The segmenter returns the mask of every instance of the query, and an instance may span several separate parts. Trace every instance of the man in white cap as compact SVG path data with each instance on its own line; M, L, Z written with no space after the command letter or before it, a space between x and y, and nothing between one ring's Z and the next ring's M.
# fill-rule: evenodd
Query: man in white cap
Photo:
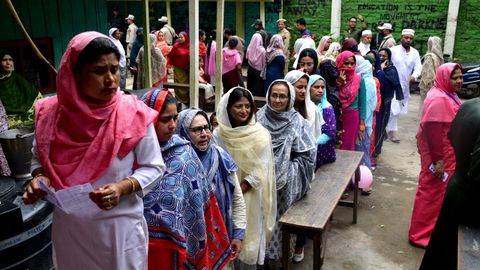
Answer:
M127 51L127 57L131 56L130 55L131 47L136 37L136 33L138 28L135 24L135 19L134 15L130 14L126 18L128 26L126 35Z
M358 48L362 56L366 55L371 49L370 50L370 46L372 39L372 34L371 30L365 30L363 31L362 32L361 41L358 45Z
M398 45L391 48L392 57L392 61L397 70L403 92L404 99L399 101L395 98L392 98L390 119L386 128L390 140L396 143L400 142L397 132L398 130L398 119L400 114L406 114L408 111L408 102L410 95L410 89L409 84L418 80L422 69L421 59L418 51L412 47L415 31L411 29L404 29L402 32L401 41L401 45Z
M175 29L168 24L168 19L166 16L162 16L162 17L157 20L160 22L160 32L161 30L164 34L166 39L167 44L170 46L173 44L176 37Z
M388 23L384 23L384 24L378 27L378 30L382 31L382 33L384 37L382 41L378 47L378 49L385 48L391 48L396 45L395 39L394 38L392 34L393 31L392 24Z
M283 41L284 45L284 50L283 50L285 57L286 61L285 62L285 70L284 68L285 75L288 71L288 62L290 54L289 49L289 45L291 36L289 31L287 30L286 25L286 20L282 18L282 19L277 20L278 32L279 35L282 36Z

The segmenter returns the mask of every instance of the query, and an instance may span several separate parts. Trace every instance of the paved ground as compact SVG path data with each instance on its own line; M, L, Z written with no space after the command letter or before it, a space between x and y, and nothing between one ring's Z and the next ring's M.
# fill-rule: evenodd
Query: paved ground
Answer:
M357 225L351 225L352 215L351 208L338 207L335 213L330 230L327 235L325 262L322 269L329 270L367 270L380 269L384 270L417 269L425 250L411 246L408 242L408 231L420 166L420 160L417 152L415 135L418 127L418 117L419 95L414 93L411 98L408 115L400 119L400 137L401 141L398 145L386 140L384 144L382 156L379 160L377 169L374 173L374 184L373 193L368 197L360 196L359 216ZM291 269L312 269L312 242L309 241L306 248L306 258L301 264L291 264Z

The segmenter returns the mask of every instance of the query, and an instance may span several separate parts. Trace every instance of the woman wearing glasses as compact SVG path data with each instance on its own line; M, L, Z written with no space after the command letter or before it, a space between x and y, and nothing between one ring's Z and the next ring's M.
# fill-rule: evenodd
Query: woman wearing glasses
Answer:
M280 267L281 249L281 241L280 228L278 221L288 208L296 201L304 196L312 179L315 164L316 146L309 123L294 109L295 97L295 91L293 85L285 80L275 80L268 89L266 98L267 104L258 111L257 115L258 121L271 133L275 162L277 198L277 221L273 235L267 247L267 258L274 264L273 269ZM285 254L282 256L289 256L289 254Z
M228 233L226 229L210 183L208 183L203 167L194 150L187 141L174 134L178 115L177 110L177 100L167 91L156 90L149 91L142 99L149 106L160 113L155 121L155 128L166 167L166 171L157 184L144 198L144 213L148 226L149 239L148 258L148 269L182 269L187 268L204 269L212 269L215 265L221 269L229 261L231 251L229 247Z
M211 126L207 114L203 111L195 108L191 108L180 112L178 121L176 131L181 137L191 142L193 148L202 163L209 182L214 188L214 192L226 226L231 243L232 255L236 258L240 252L246 226L246 214L245 203L237 176L238 168L230 155L224 150L211 142Z

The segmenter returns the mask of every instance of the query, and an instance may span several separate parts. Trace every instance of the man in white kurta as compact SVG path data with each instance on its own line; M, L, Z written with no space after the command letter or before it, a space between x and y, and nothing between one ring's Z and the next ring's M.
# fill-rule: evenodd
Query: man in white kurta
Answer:
M392 61L396 68L397 69L401 85L403 91L404 99L399 101L395 98L392 99L390 119L386 128L387 130L389 139L393 142L399 143L398 133L397 135L398 127L398 119L400 115L408 113L408 102L410 95L410 91L409 86L410 82L418 81L422 68L420 56L417 50L411 46L413 42L415 31L411 29L405 29L402 31L401 44L391 48L392 56Z

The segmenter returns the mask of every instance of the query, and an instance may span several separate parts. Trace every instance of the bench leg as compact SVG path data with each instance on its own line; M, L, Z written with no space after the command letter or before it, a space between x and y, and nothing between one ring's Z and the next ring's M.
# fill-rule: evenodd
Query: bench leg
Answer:
M314 235L313 244L314 245L313 250L313 269L316 270L320 270L323 264L323 259L325 247L324 245L326 241L325 240L327 239L323 239L323 232L325 231L320 231L322 232L319 232Z
M282 267L284 270L288 270L289 269L290 247L290 240L291 236L290 233L286 227L288 226L283 225L282 228Z
M360 179L360 167L357 167L356 171L355 169L355 178L354 191L353 210L353 222L351 223L356 224L357 222L357 218L358 200L359 183Z

